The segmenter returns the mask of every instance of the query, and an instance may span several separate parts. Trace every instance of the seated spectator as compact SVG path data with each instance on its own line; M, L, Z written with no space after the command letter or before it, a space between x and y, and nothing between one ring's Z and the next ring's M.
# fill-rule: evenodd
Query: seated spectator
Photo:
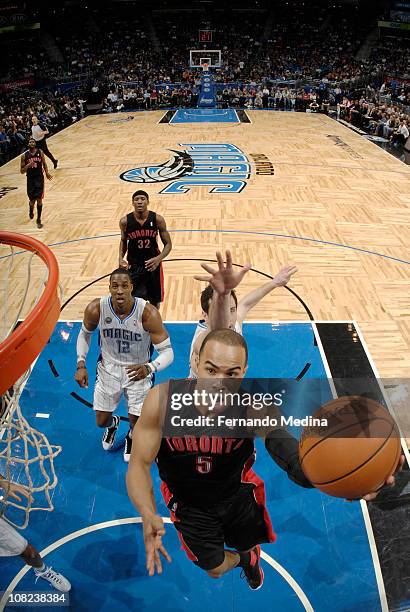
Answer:
M0 157L1 163L6 163L4 162L8 161L8 157L10 141L6 133L5 129L3 125L0 125Z
M409 130L404 119L401 119L398 126L394 131L391 136L392 145L396 146L400 145L404 146L409 136Z
M396 117L393 113L385 124L383 128L383 137L389 140L391 136L395 130L398 126L398 122Z
M257 92L255 97L254 100L254 108L257 109L262 109L263 105L263 101L261 92Z

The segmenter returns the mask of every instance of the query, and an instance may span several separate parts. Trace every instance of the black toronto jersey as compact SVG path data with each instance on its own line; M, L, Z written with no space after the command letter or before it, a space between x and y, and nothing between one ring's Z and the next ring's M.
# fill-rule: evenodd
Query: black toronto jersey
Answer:
M255 452L253 437L227 437L218 435L218 427L202 427L200 434L197 427L190 428L185 426L178 428L170 425L172 417L176 415L182 419L199 417L199 413L194 406L190 407L184 406L176 412L171 405L171 396L176 393L187 393L192 391L197 383L197 380L170 380L167 403L163 420L163 436L156 460L161 478L167 485L172 494L179 501L199 507L208 507L230 498L239 490L244 475L254 462Z
M24 157L24 162L26 166L31 159L35 162L35 166L32 168L27 168L26 172L28 180L34 179L43 178L43 163L40 150L36 148L32 154L29 150L25 152Z
M143 265L145 261L158 255L159 252L157 240L158 230L156 213L150 211L145 222L141 224L137 221L133 213L129 213L126 218L126 232L128 256L128 262L133 265Z

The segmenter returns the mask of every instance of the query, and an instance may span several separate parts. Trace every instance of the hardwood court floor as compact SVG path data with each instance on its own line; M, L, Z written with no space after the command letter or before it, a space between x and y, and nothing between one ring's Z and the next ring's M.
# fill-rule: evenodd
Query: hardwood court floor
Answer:
M48 243L63 243L53 249L59 261L64 297L68 298L86 284L116 268L118 256L118 220L131 209L131 194L139 186L149 192L152 209L165 216L174 244L171 258L213 258L216 249L231 248L235 263L251 261L254 268L272 275L284 264L295 262L300 269L290 286L303 298L317 320L355 320L359 324L381 377L410 378L410 172L408 167L376 146L330 118L320 115L259 111L249 112L251 124L157 124L164 112L128 113L134 120L120 123L108 123L125 115L88 117L49 139L49 147L60 161L52 182L47 183L44 210L44 228L40 231L28 218L24 176L19 174L19 159L0 168L0 187L18 187L0 199L0 228L33 235ZM238 194L209 193L209 187L194 187L189 193L176 195L158 194L168 183L136 184L119 180L120 173L141 165L164 163L172 155L168 149L182 150L180 143L211 143L233 143L247 155L264 154L274 166L275 176L256 175L254 165L246 187ZM191 278L200 269L198 262L169 262L164 265L166 296L162 312L166 320L196 320L200 313L198 296L202 286ZM306 320L307 316L299 302L284 289L277 289L253 310L249 318L259 320ZM65 309L64 318L80 319L88 301L106 292L107 281L103 281L83 292ZM22 293L23 271L17 263L10 289L12 307ZM240 296L263 281L262 277L251 271L239 289Z

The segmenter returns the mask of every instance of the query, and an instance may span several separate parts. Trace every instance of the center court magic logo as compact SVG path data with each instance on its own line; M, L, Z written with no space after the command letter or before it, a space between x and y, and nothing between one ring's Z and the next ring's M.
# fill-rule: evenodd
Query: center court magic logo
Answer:
M237 146L230 144L187 144L179 143L177 147L184 147L184 150L170 150L173 154L169 160L161 164L143 166L128 170L120 175L121 180L137 183L159 183L166 182L170 183L158 193L164 194L175 194L188 193L192 188L201 186L209 187L209 193L240 193L246 186L251 174L251 163L245 154Z

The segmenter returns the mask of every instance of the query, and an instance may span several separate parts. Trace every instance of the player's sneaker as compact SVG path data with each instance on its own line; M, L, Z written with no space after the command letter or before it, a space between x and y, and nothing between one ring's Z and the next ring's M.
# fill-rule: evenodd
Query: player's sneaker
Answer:
M36 575L36 583L38 578L42 578L46 580L57 590L65 593L70 591L71 585L69 581L61 574L55 571L50 567L46 567L42 572L37 569L33 569Z
M120 419L116 414L112 418L113 420L112 425L106 429L103 435L102 440L102 445L104 450L111 450L114 444L116 435L120 423Z
M37 220L37 228L39 229L43 228L43 225L40 220Z
M128 463L130 459L131 452L132 446L132 439L130 436L130 429L127 433L125 440L124 451L124 461Z
M241 577L245 578L249 586L253 590L257 590L262 587L264 579L264 574L262 569L259 564L260 558L260 545L256 546L250 551L246 553L240 553L240 561L239 566L242 567Z

